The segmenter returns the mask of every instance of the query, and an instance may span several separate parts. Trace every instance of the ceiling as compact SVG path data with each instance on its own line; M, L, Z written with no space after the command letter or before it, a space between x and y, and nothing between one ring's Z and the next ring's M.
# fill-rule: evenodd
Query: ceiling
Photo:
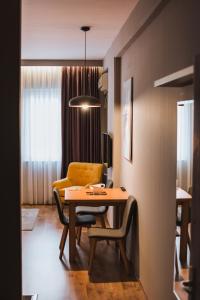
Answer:
M84 25L90 25L92 30L87 33L87 59L102 59L111 45L120 29L127 19L129 15L134 8L138 0L22 0L22 59L84 59L84 34L79 28Z

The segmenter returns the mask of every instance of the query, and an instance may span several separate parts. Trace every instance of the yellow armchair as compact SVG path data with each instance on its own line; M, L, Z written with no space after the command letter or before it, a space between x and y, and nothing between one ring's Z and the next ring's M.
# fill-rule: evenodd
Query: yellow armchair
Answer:
M61 199L65 198L64 197L64 189L71 186L86 186L90 184L96 184L101 182L102 180L103 168L103 164L91 163L77 162L73 162L69 164L66 178L53 182L52 187L58 189Z

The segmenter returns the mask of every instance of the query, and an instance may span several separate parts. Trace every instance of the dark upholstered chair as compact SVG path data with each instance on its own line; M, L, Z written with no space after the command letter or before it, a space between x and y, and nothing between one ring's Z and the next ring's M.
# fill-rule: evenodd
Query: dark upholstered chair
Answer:
M88 270L89 274L91 273L92 265L95 253L96 245L97 241L104 240L113 240L118 242L121 254L127 273L129 272L128 260L126 254L125 246L125 242L130 226L133 213L136 208L137 203L133 196L129 196L129 197L126 204L123 216L123 220L121 228L117 229L109 228L99 228L95 227L88 230L88 235L90 240L91 248L90 256L89 261L89 268Z
M63 212L63 209L61 201L58 190L54 188L53 192L57 207L59 217L60 221L64 226L61 239L59 249L60 247L60 259L62 259L62 257L69 228L69 217L65 216ZM91 227L91 225L95 225L96 224L96 220L95 216L91 215L87 215L79 216L77 214L76 221L76 226L79 227ZM80 235L78 239L80 240Z

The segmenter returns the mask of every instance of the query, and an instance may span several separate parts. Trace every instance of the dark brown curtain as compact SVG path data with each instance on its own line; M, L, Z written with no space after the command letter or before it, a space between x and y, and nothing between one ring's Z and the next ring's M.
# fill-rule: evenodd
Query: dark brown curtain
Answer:
M68 105L69 100L73 97L83 94L84 88L84 67L64 67L62 71L62 177L65 177L69 163L73 161L88 162L101 162L101 131L100 108L91 108L87 110L83 110L80 108L70 108ZM98 81L100 73L100 67L86 67L86 94L92 96L99 97L98 88Z

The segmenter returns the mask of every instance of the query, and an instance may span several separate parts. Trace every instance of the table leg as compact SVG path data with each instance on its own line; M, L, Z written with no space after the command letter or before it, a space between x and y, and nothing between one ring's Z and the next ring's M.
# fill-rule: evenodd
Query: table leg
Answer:
M75 227L76 217L75 210L75 206L72 202L70 205L69 203L69 260L70 262L74 262L75 261L76 251L76 236Z
M114 228L119 228L120 224L119 226L120 212L120 207L121 206L117 205L115 206L114 207L114 223L113 221Z
M124 204L119 204L115 206L114 209L114 228L118 229L119 228L121 227L123 219L123 214L125 206ZM118 249L118 242L115 243L115 248Z
M187 265L187 249L188 233L189 215L189 204L188 202L184 202L186 203L182 204L182 224L180 230L181 228L180 237L180 261L183 267L186 267Z
M118 229L120 226L120 205L116 205L115 207L114 205L114 218L113 222L114 220L113 224L115 229ZM118 250L118 245L117 240L115 244L115 249Z

